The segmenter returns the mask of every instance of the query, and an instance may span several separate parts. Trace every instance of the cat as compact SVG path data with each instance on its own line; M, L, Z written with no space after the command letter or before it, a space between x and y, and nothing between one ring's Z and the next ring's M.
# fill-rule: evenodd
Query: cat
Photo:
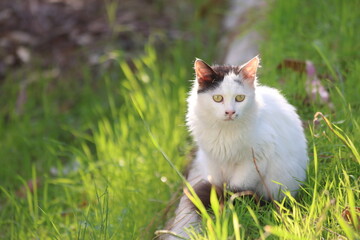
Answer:
M251 191L266 200L281 200L284 196L284 190L289 191L294 196L306 177L306 169L308 161L307 144L302 125L294 107L288 103L278 90L258 84L256 75L260 60L257 56L241 66L210 66L200 59L196 59L194 65L196 78L187 100L188 108L186 119L188 128L197 145L198 149L188 175L187 180L198 193L210 188L209 185L214 185L220 188L226 184L227 188L234 191ZM180 200L170 231L184 238L188 237L186 229L197 224L200 218L190 200L184 194ZM164 239L169 240L178 238L168 234Z

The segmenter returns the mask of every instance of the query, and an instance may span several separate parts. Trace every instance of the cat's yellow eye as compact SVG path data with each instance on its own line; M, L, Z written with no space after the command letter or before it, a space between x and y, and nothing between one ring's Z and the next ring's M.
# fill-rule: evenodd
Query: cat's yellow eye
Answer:
M245 99L245 95L237 95L235 98L236 102L241 102Z
M214 101L217 102L222 102L223 100L223 96L219 95L214 95L213 98Z

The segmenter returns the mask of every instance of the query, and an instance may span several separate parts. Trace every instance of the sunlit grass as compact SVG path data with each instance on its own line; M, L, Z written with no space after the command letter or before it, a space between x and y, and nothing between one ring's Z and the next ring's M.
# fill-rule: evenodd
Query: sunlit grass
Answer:
M44 119L42 110L39 114L32 113L29 106L29 120L23 121L24 116L15 115L8 124L13 128L6 131L3 124L3 133L6 138L13 139L16 134L22 134L25 140L39 148L39 153L24 143L25 150L16 149L25 158L19 158L14 170L7 168L2 175L7 180L0 189L1 204L0 238L11 239L51 238L56 239L149 239L153 237L155 230L163 227L171 212L165 212L169 200L179 188L181 180L167 160L179 169L183 169L188 160L186 156L191 148L187 140L187 133L184 122L185 108L185 101L192 76L192 64L195 53L199 55L204 48L200 39L189 46L185 42L177 41L173 42L174 51L163 52L160 56L151 44L147 45L142 54L133 59L131 63L118 52L110 54L118 57L107 60L113 62L115 74L104 72L98 81L98 87L105 97L92 100L94 93L87 84L78 98L81 104L71 112L69 118L73 118L73 124L62 121L63 117L58 109L52 109ZM29 125L33 124L30 118L37 119L40 133L33 139L23 134L35 134ZM69 142L50 134L46 131L53 131L57 134L68 136ZM10 156L11 147L3 145L4 156ZM29 160L27 154L50 158ZM47 101L51 103L56 99L56 95L46 95ZM16 173L20 163L24 165L19 178ZM36 92L28 91L36 101ZM21 141L14 146L23 146ZM18 194L23 185L23 194ZM4 143L11 146L10 140ZM212 52L204 55L210 57ZM192 52L186 51L190 47ZM17 97L14 93L13 100Z
M83 78L80 84L75 81L61 83L56 90L51 90L51 77L38 71L35 75L36 80L27 87L28 97L21 114L16 110L20 88L13 75L1 86L0 133L1 138L0 159L0 239L152 239L156 229L163 229L176 204L169 208L170 199L179 195L182 182L175 169L182 171L189 160L188 156L192 147L184 122L186 108L185 101L193 74L192 64L195 57L201 57L211 63L219 50L212 46L216 46L216 29L212 29L198 16L193 18L195 25L191 25L192 39L173 41L170 47L159 50L150 43L145 48L142 54L129 61L120 50L105 54L103 61L112 64L112 68L100 73L93 80L91 69L84 65L79 68ZM289 196L283 201L262 206L257 205L252 199L242 198L227 201L222 209L214 193L211 199L212 209L209 213L202 209L204 228L202 233L193 232L191 239L358 239L359 213L356 207L360 205L358 148L360 136L359 91L358 76L360 72L359 51L360 36L355 31L359 18L354 1L319 1L275 1L261 29L267 37L261 46L262 68L260 72L260 82L280 88L305 121L311 162L308 171L308 177L296 199ZM335 109L316 101L304 104L306 75L276 69L277 65L285 58L313 61L319 73L331 75L331 80L321 79L330 93ZM314 114L321 111L325 117L312 124ZM353 222L342 216L346 208ZM196 1L198 9L205 4L200 1ZM189 24L190 19L182 19ZM205 34L202 29L210 29Z
M262 68L260 72L260 83L280 88L292 104L296 106L304 122L309 145L309 154L311 161L308 171L308 177L295 199L289 195L281 202L260 207L253 202L246 199L236 200L235 209L232 202L226 203L222 212L228 212L228 217L219 221L218 215L211 216L211 228L205 221L202 234L195 234L194 239L229 239L263 239L359 239L359 203L360 199L358 149L360 128L359 123L359 105L358 94L360 90L355 75L359 73L359 51L352 51L359 48L359 36L353 33L359 14L351 14L356 2L326 1L312 2L308 1L277 1L270 8L267 22L261 27L266 34L266 40L261 45ZM288 71L281 71L276 68L285 59L294 59L300 61L309 60L313 62L319 74L328 75L330 79L320 79L330 94L330 101L334 104L335 108L316 100L309 102L304 101L307 95L305 88L306 74ZM314 114L321 110L323 114L313 123ZM229 226L228 234L224 237L221 232L224 226ZM231 225L231 214L238 223ZM329 28L342 30L338 31L325 30ZM208 219L208 215L203 215L203 219Z
M312 162L308 172L308 179L304 184L296 199L288 193L284 201L269 203L264 206L257 205L255 201L249 199L237 198L234 205L233 199L226 202L224 208L220 209L218 200L213 197L211 202L213 217L198 207L202 203L197 199L192 199L200 210L204 224L203 232L199 234L194 231L192 239L228 239L230 235L235 239L308 239L359 239L359 214L358 205L360 193L358 173L359 168L356 158L357 149L350 144L347 148L341 143L346 137L344 133L332 132L333 125L324 117L327 125L316 131L312 136L319 139L314 140L312 147ZM329 138L337 144L330 159L323 160L324 156L320 156L316 146L318 141L328 141ZM323 137L315 136L322 131ZM347 212L347 217L343 214ZM326 164L328 166L320 166Z

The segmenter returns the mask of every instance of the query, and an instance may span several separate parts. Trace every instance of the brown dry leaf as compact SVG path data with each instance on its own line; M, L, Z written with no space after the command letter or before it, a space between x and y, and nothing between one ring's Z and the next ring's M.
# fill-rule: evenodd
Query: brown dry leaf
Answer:
M36 178L34 182L34 179L31 179L26 182L26 185L24 185L17 190L15 195L21 198L26 198L28 191L30 191L30 193L33 193L35 189L37 189L40 185L41 183L40 178Z
M305 61L303 61L292 59L284 59L282 63L280 63L277 67L277 69L281 69L288 68L300 73L304 73L306 68L306 64Z
M346 221L350 224L354 225L355 223L354 219L352 215L349 207L346 207L343 211L341 215L345 221ZM360 207L355 207L356 216L354 217L357 217L358 226L355 227L360 230Z

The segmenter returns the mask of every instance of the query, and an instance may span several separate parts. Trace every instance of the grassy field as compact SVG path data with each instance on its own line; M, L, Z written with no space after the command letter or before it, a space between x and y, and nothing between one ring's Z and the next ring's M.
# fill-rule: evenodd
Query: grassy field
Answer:
M199 12L205 1L195 1L194 5L197 10L188 20L179 20L179 24L190 33L189 37L168 42L160 49L149 42L142 53L129 62L122 49L106 54L113 57L104 60L113 64L110 70L94 73L87 65L79 66L76 81L61 81L54 86L52 75L37 69L29 75L26 85L18 80L23 73L9 75L0 88L0 239L153 239L155 230L163 228L173 209L167 207L180 193L181 180L173 166L182 171L187 164L192 145L184 123L186 95L193 77L192 62L196 56L209 62L216 61L219 32L213 26L213 17L205 20ZM261 46L262 69L259 74L261 83L279 88L296 107L305 123L311 161L306 182L296 199L289 197L282 202L260 207L248 199L229 201L221 212L213 197L213 216L204 212L204 231L202 235L194 233L194 239L360 239L360 214L356 207L360 207L360 159L358 150L360 135L360 86L357 81L360 70L360 35L356 32L360 17L356 2L335 0L327 1L274 1L264 19L259 21L257 28L265 36ZM326 77L320 78L322 85L329 91L331 104L318 98L310 99L306 91L307 75L290 69L279 69L278 65L286 59L292 59L298 62L312 61L318 73ZM315 112L321 112L327 117L312 124ZM24 104L19 97L26 86L27 99Z

